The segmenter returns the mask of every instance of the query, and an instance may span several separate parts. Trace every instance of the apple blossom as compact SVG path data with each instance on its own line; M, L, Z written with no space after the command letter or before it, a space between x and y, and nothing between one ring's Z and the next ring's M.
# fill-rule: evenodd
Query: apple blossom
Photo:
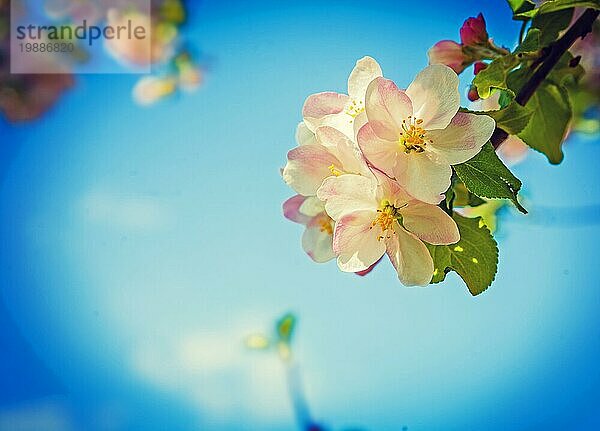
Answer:
M304 120L309 129L313 131L322 124L334 127L349 137L354 138L356 132L364 122L364 100L367 87L372 80L383 75L380 66L373 58L366 56L357 61L348 79L348 95L334 92L323 92L311 95L305 101L302 112Z
M391 177L395 178L406 191L417 199L434 204L439 203L449 186L452 173L451 165L462 163L476 155L492 135L496 122L489 116L458 112L460 98L458 90L458 77L451 68L441 65L430 65L420 72L405 91L399 89L392 81L378 77L370 83L366 95L366 113L368 121L358 132L358 143L366 159L373 165Z
M282 172L283 180L298 193L305 196L313 196L326 177L337 176L346 173L352 173L367 176L372 175L357 145L341 132L329 126L322 126L317 128L313 139L303 125L298 130L302 144L288 152L288 161Z
M308 197L300 195L296 195L284 202L283 207L284 216L291 221L304 225L306 228L302 237L302 245L305 252L316 262L321 263L329 261L335 257L332 247L332 243L334 222L327 214L324 210L324 203L315 197Z
M327 178L317 192L317 197L325 201L325 211L336 221L333 240L333 250L338 257L337 262L341 270L347 272L358 272L373 266L386 252L397 272L400 280L406 286L420 285L425 287L431 280L434 268L432 258L423 241L436 245L455 243L461 238L455 221L439 207L416 200L400 187L398 183L380 173L376 173L374 178L350 174Z

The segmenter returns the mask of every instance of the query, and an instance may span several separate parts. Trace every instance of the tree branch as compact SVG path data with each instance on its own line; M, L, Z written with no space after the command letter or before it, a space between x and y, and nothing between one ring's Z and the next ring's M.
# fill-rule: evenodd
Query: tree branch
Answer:
M548 47L548 51L540 65L528 81L522 88L516 96L515 101L521 105L525 106L536 90L541 84L556 65L560 59L574 43L577 39L585 37L592 29L593 24L600 12L600 11L592 9L587 9L575 22L567 31L564 35L554 42ZM502 129L496 127L490 141L496 150L508 137L508 133Z

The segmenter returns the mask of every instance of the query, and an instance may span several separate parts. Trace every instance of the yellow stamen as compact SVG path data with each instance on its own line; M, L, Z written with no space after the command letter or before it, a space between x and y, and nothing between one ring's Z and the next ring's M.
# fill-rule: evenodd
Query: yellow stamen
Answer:
M363 101L357 101L353 99L346 109L345 112L354 119L355 118L365 110L364 103Z
M328 166L329 170L330 170L332 175L337 176L339 176L343 174L344 172L336 168L334 164L330 164L332 165Z
M378 216L372 221L370 229L378 226L382 229L382 234L378 238L380 241L385 238L391 238L391 235L395 234L393 228L393 224L400 216L398 209L392 205L386 200L382 201L380 209L377 210Z
M402 134L399 139L399 145L403 148L404 152L408 154L412 152L420 153L424 152L427 144L426 140L426 131L420 126L423 122L423 120L410 116L408 118L402 121ZM429 143L434 143L430 138Z
M333 235L333 231L332 220L328 218L325 218L319 222L320 226L320 230L321 232L325 232L330 235Z

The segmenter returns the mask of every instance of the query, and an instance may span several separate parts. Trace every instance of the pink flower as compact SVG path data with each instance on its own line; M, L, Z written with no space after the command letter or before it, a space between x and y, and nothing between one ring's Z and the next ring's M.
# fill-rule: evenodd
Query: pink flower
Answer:
M480 71L484 70L488 66L486 63L479 61L474 64L474 75L477 75Z
M469 58L463 53L462 46L454 41L446 40L442 40L434 45L428 52L429 64L443 64L453 69L457 74L462 72L469 62Z
M346 272L359 272L367 270L373 265L386 253L395 268L402 283L407 286L426 286L431 281L434 268L432 257L423 241L436 245L456 243L460 238L458 228L453 219L437 206L421 202L406 193L397 183L381 173L376 173L376 177L366 177L350 174L327 178L317 192L317 197L325 201L325 210L336 221L333 240L333 250L338 257L337 262L340 269Z
M486 24L483 16L481 13L476 17L471 17L466 20L460 30L460 37L463 45L469 46L488 43L487 42L489 38L486 28Z
M378 77L370 83L366 95L366 111L368 122L357 132L358 143L366 159L374 166L396 180L410 195L424 202L438 204L451 183L452 165L463 163L477 154L493 133L495 122L490 116L458 112L460 100L458 89L459 81L455 71L442 65L430 65L420 72L406 90L400 90L392 81Z
M302 245L305 252L317 263L323 263L329 261L335 257L332 247L334 222L324 211L324 204L315 197L307 197L300 195L296 195L284 202L283 207L284 216L291 221L304 225L306 228L302 237Z

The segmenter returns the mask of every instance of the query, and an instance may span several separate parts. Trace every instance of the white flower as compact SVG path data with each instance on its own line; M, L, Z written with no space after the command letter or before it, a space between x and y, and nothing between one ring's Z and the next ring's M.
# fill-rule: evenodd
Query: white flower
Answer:
M394 181L382 174L376 173L376 178L349 174L327 178L317 192L317 197L325 202L325 208L330 217L336 220L333 239L333 250L338 257L337 262L341 270L348 272L358 272L366 269L376 262L386 253L397 271L400 281L407 286L418 285L425 286L431 281L434 268L432 258L423 241L436 245L456 243L460 238L458 228L453 219L437 206L419 201L409 195Z
M405 91L401 90L391 81L380 77L373 80L367 88L365 105L368 122L358 132L358 143L366 159L377 168L396 179L407 192L416 198L425 202L437 204L443 199L443 194L449 187L452 173L451 165L462 163L476 155L492 135L496 122L489 116L458 112L460 98L458 90L458 77L452 69L443 65L431 65L421 71Z
M302 112L304 121L310 130L314 131L318 127L324 125L334 127L349 137L354 138L360 127L366 122L365 109L365 93L370 82L374 79L382 76L382 71L378 63L372 57L364 57L358 60L348 79L348 95L334 92L324 92L311 95L305 101Z

